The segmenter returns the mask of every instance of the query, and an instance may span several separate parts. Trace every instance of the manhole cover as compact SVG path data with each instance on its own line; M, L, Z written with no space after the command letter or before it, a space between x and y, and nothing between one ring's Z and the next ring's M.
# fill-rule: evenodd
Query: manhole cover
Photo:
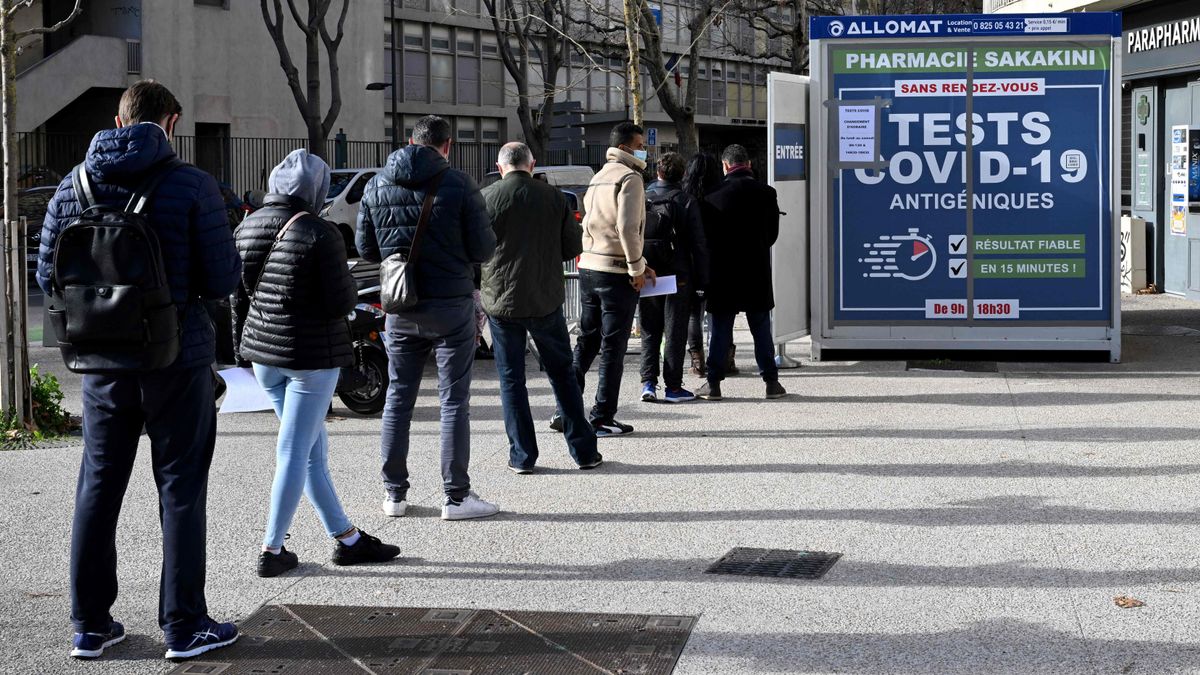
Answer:
M608 673L663 675L671 673L698 618L693 617L425 608L270 605L260 609L240 624L243 637L233 646L205 656L209 659L181 664L170 675L328 674L449 675L482 675L486 673L552 673L566 675Z
M946 371L992 373L998 372L997 362L983 361L974 361L924 360L907 361L906 370L914 371L926 370L931 371Z
M737 547L707 568L706 573L748 576L763 576L783 578L810 579L819 579L841 558L839 553Z

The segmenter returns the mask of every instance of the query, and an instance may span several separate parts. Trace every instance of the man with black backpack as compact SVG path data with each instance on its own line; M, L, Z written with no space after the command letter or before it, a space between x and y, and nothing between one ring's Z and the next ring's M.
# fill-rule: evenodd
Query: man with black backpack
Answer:
M639 312L642 335L641 374L643 402L656 402L660 359L660 348L665 338L665 347L662 351L663 401L669 403L694 401L695 395L682 386L688 323L693 292L706 287L709 262L707 246L699 206L680 186L686 168L684 158L676 152L662 154L657 164L657 181L646 188L647 203L643 253L647 264L661 275L676 275L677 293L640 299Z
M68 367L82 374L84 452L78 482L71 546L70 575L74 640L71 656L93 659L125 638L124 627L109 614L117 596L116 527L144 425L150 440L151 462L159 495L164 544L159 613L169 659L189 658L233 643L239 636L235 625L210 619L205 598L207 480L215 443L216 423L211 365L215 355L215 334L203 302L226 297L236 288L242 269L219 190L213 177L178 160L170 142L183 108L167 88L151 80L136 83L122 94L115 129L102 131L93 138L85 162L63 181L49 205L41 236L37 280L50 299L50 316Z

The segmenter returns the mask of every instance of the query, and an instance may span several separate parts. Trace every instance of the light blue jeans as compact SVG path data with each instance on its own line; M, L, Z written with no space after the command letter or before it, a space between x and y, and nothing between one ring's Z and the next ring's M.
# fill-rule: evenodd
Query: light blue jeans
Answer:
M297 370L253 364L255 376L271 400L280 423L276 454L276 469L271 496L271 504L264 546L275 548L282 546L297 509L302 491L313 505L329 536L334 537L347 533L353 526L345 514L332 484L327 465L327 437L324 420L339 377L339 369Z

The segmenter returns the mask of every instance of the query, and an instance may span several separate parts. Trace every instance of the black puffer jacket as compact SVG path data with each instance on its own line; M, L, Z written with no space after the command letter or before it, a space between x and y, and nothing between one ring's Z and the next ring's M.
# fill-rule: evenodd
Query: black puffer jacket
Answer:
M279 231L295 213L310 209L304 201L291 196L272 194L265 199L264 207L247 217L236 231L236 244L244 262L243 289L237 300L239 313L245 312L246 320L240 341L240 357L254 363L298 370L325 369L352 365L354 358L347 317L356 304L357 288L347 266L344 239L334 226L313 215L303 216L291 226L271 252L271 247Z
M476 264L488 261L495 251L496 241L484 203L475 181L465 173L449 167L448 161L433 148L420 145L409 145L389 155L385 168L368 183L361 203L356 236L357 248L364 259L377 263L396 252L406 252L411 245L429 183L441 170L446 172L435 195L429 223L423 235L417 273L417 294L420 299L471 296L475 288Z

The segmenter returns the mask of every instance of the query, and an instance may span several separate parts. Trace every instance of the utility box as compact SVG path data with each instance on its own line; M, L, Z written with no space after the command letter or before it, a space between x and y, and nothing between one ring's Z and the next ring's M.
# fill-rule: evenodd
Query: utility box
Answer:
M1123 292L1129 294L1145 289L1147 285L1147 268L1145 244L1146 240L1146 221L1138 217L1123 216L1121 220L1120 252L1121 258L1121 287Z
M1105 351L1114 362L1120 355L1119 165L1121 24L1119 13L1092 12L1030 15L936 15L812 17L810 86L812 351L815 359L828 350L1044 350Z

